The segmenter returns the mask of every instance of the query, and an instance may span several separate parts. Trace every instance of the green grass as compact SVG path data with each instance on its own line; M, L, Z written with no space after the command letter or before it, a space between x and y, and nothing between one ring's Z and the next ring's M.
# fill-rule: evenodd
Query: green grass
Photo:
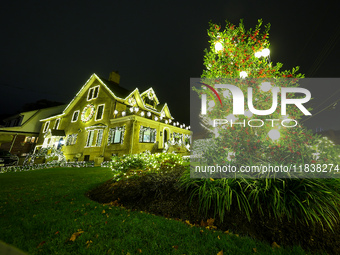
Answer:
M216 254L222 250L227 254L254 254L253 248L256 248L257 254L307 254L301 248L295 247L291 249L281 248L273 250L270 245L248 238L216 231L190 226L181 222L141 212L127 210L123 208L99 204L88 199L84 194L89 190L111 178L112 174L111 170L107 168L55 168L35 171L0 174L0 240L13 245L31 254L141 254L194 254ZM84 232L74 241L70 241L71 235L81 229Z

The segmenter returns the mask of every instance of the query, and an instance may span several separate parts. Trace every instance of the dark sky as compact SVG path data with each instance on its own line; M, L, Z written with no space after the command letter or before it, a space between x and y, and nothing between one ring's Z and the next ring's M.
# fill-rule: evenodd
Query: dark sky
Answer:
M190 77L200 77L203 67L203 50L208 47L207 29L209 20L224 25L226 19L237 24L242 17L246 28L254 27L261 17L265 23L271 23L270 40L271 59L274 63L282 61L286 70L298 65L307 77L339 77L339 39L340 29L337 8L328 1L161 1L92 1L14 1L1 4L0 12L1 26L1 68L0 87L1 97L0 114L19 111L23 104L41 99L53 100L68 103L93 73L106 78L112 70L118 70L121 76L121 86L131 90L137 87L142 91L152 86L161 102L167 102L174 117L180 122L189 123L189 103Z

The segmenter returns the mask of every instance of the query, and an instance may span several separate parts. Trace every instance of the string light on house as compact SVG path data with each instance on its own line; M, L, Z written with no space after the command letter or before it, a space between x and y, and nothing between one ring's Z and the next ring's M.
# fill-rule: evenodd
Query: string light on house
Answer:
M142 118L145 114L144 111L142 111L141 114Z
M122 113L123 118L125 115L126 117L126 112L124 110Z
M114 110L114 114L117 115L118 114L118 110Z
M151 116L151 112L147 112L147 116L150 117Z
M135 107L134 110L136 113L140 110L139 109L138 107Z
M156 115L154 119L156 121L158 121L158 117Z
M134 108L132 107L129 109L131 113L134 111Z

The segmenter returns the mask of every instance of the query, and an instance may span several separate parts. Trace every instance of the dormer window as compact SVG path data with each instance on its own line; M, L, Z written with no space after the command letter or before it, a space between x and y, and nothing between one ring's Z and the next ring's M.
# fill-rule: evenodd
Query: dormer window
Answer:
M88 94L87 100L89 101L98 97L99 93L99 85L95 87L89 89Z

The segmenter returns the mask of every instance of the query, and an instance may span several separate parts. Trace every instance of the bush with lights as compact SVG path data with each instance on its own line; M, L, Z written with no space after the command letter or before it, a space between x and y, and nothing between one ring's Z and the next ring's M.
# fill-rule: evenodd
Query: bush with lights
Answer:
M290 119L297 124L303 113L293 105L288 105L286 115L281 117L281 108L280 104L272 114L264 116L256 115L255 119L259 119L255 125L262 121L264 125L258 128L237 124L232 127L228 125L219 125L213 126L213 120L222 119L239 123L246 123L255 116L247 109L248 105L245 99L245 115L233 115L233 101L228 90L215 87L215 84L233 84L246 93L249 86L253 90L252 102L255 109L270 109L272 105L272 92L279 87L297 87L300 79L304 76L298 72L298 67L288 70L281 71L282 63L273 64L270 60L269 23L261 32L262 20L259 20L255 29L246 30L241 20L239 27L227 22L224 30L219 25L211 23L208 32L210 47L205 50L204 63L205 67L201 79L201 84L197 87L193 88L201 98L205 94L208 107L205 115L201 114L201 125L211 132L213 138L205 140L210 146L198 146L209 166L213 164L243 166L266 164L277 165L326 163L339 164L339 147L329 143L327 139L314 135L299 124L293 128L280 125L273 126L266 119L279 120L275 123ZM213 209L222 222L226 212L236 207L246 214L247 218L251 220L253 212L279 219L285 218L291 220L331 227L339 220L340 212L339 208L340 200L340 182L336 179L253 178L223 179L204 178L196 179L190 178L190 171L186 171L180 181L182 186L191 191L192 198L198 196L202 210L206 212ZM293 94L288 93L286 98L299 98ZM214 91L218 91L221 101L217 97ZM278 93L278 102L280 102L280 93Z
M114 156L111 162L105 164L106 167L111 167L112 171L115 173L114 178L117 181L124 179L136 177L152 173L158 173L162 174L181 166L188 166L189 162L180 155L173 153L161 153L151 154L148 150L147 152L136 154L130 154L122 156Z

